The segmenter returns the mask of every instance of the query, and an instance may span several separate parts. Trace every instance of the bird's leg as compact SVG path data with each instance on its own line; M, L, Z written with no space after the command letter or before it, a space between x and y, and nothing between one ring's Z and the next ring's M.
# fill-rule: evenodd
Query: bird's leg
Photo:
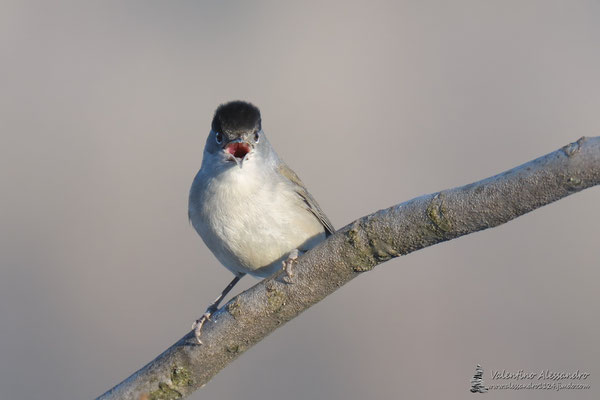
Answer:
M209 307L208 307L203 315L193 323L192 328L194 331L195 336L199 344L203 344L200 338L201 334L201 330L205 322L210 319L211 315L218 310L219 305L222 300L226 296L245 274L243 273L235 276L235 277Z
M301 254L298 249L293 249L289 254L286 260L282 261L283 267L284 272L285 270L286 276L282 278L287 283L293 283L293 278L294 274L293 270L293 266L297 261L298 258Z

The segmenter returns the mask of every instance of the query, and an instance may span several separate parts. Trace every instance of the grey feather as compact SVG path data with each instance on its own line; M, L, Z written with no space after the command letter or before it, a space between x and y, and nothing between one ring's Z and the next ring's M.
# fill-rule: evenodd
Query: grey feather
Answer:
M300 196L307 206L309 211L321 222L326 231L326 236L329 236L335 232L333 225L326 215L322 210L312 195L310 194L301 180L293 170L287 166L284 162L280 160L280 163L277 168L278 172L294 184L296 193Z

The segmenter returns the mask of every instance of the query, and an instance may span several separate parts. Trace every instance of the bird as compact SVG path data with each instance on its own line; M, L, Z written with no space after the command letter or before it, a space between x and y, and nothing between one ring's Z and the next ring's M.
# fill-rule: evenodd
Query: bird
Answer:
M234 274L234 278L193 325L194 334L199 344L203 326L218 309L220 303L246 273L257 277L268 277L283 268L286 272L285 281L293 283L293 264L300 255L314 247L335 232L333 225L296 173L279 157L269 142L263 130L260 110L249 102L237 100L221 104L215 111L204 149L201 166L192 183L189 196L188 214L191 224L218 261Z

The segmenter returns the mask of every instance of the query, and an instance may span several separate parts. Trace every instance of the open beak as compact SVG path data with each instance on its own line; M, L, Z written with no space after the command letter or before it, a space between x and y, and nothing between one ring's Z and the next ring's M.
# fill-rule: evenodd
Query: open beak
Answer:
M241 168L242 163L246 156L252 149L250 145L244 141L240 139L229 142L225 147L224 150L229 156L231 161L235 161Z

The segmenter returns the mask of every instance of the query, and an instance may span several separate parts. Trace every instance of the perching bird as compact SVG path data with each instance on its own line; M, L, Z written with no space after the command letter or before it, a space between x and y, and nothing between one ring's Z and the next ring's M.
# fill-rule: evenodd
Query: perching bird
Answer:
M301 253L311 249L335 231L332 224L299 178L278 156L268 141L261 127L261 116L258 108L248 102L234 101L217 107L205 146L201 167L194 180L190 191L188 212L190 221L207 246L221 263L236 276L216 300L194 324L194 330L199 343L202 326L218 308L220 302L240 279L246 274L262 277L271 275L283 266L291 277L291 264Z

